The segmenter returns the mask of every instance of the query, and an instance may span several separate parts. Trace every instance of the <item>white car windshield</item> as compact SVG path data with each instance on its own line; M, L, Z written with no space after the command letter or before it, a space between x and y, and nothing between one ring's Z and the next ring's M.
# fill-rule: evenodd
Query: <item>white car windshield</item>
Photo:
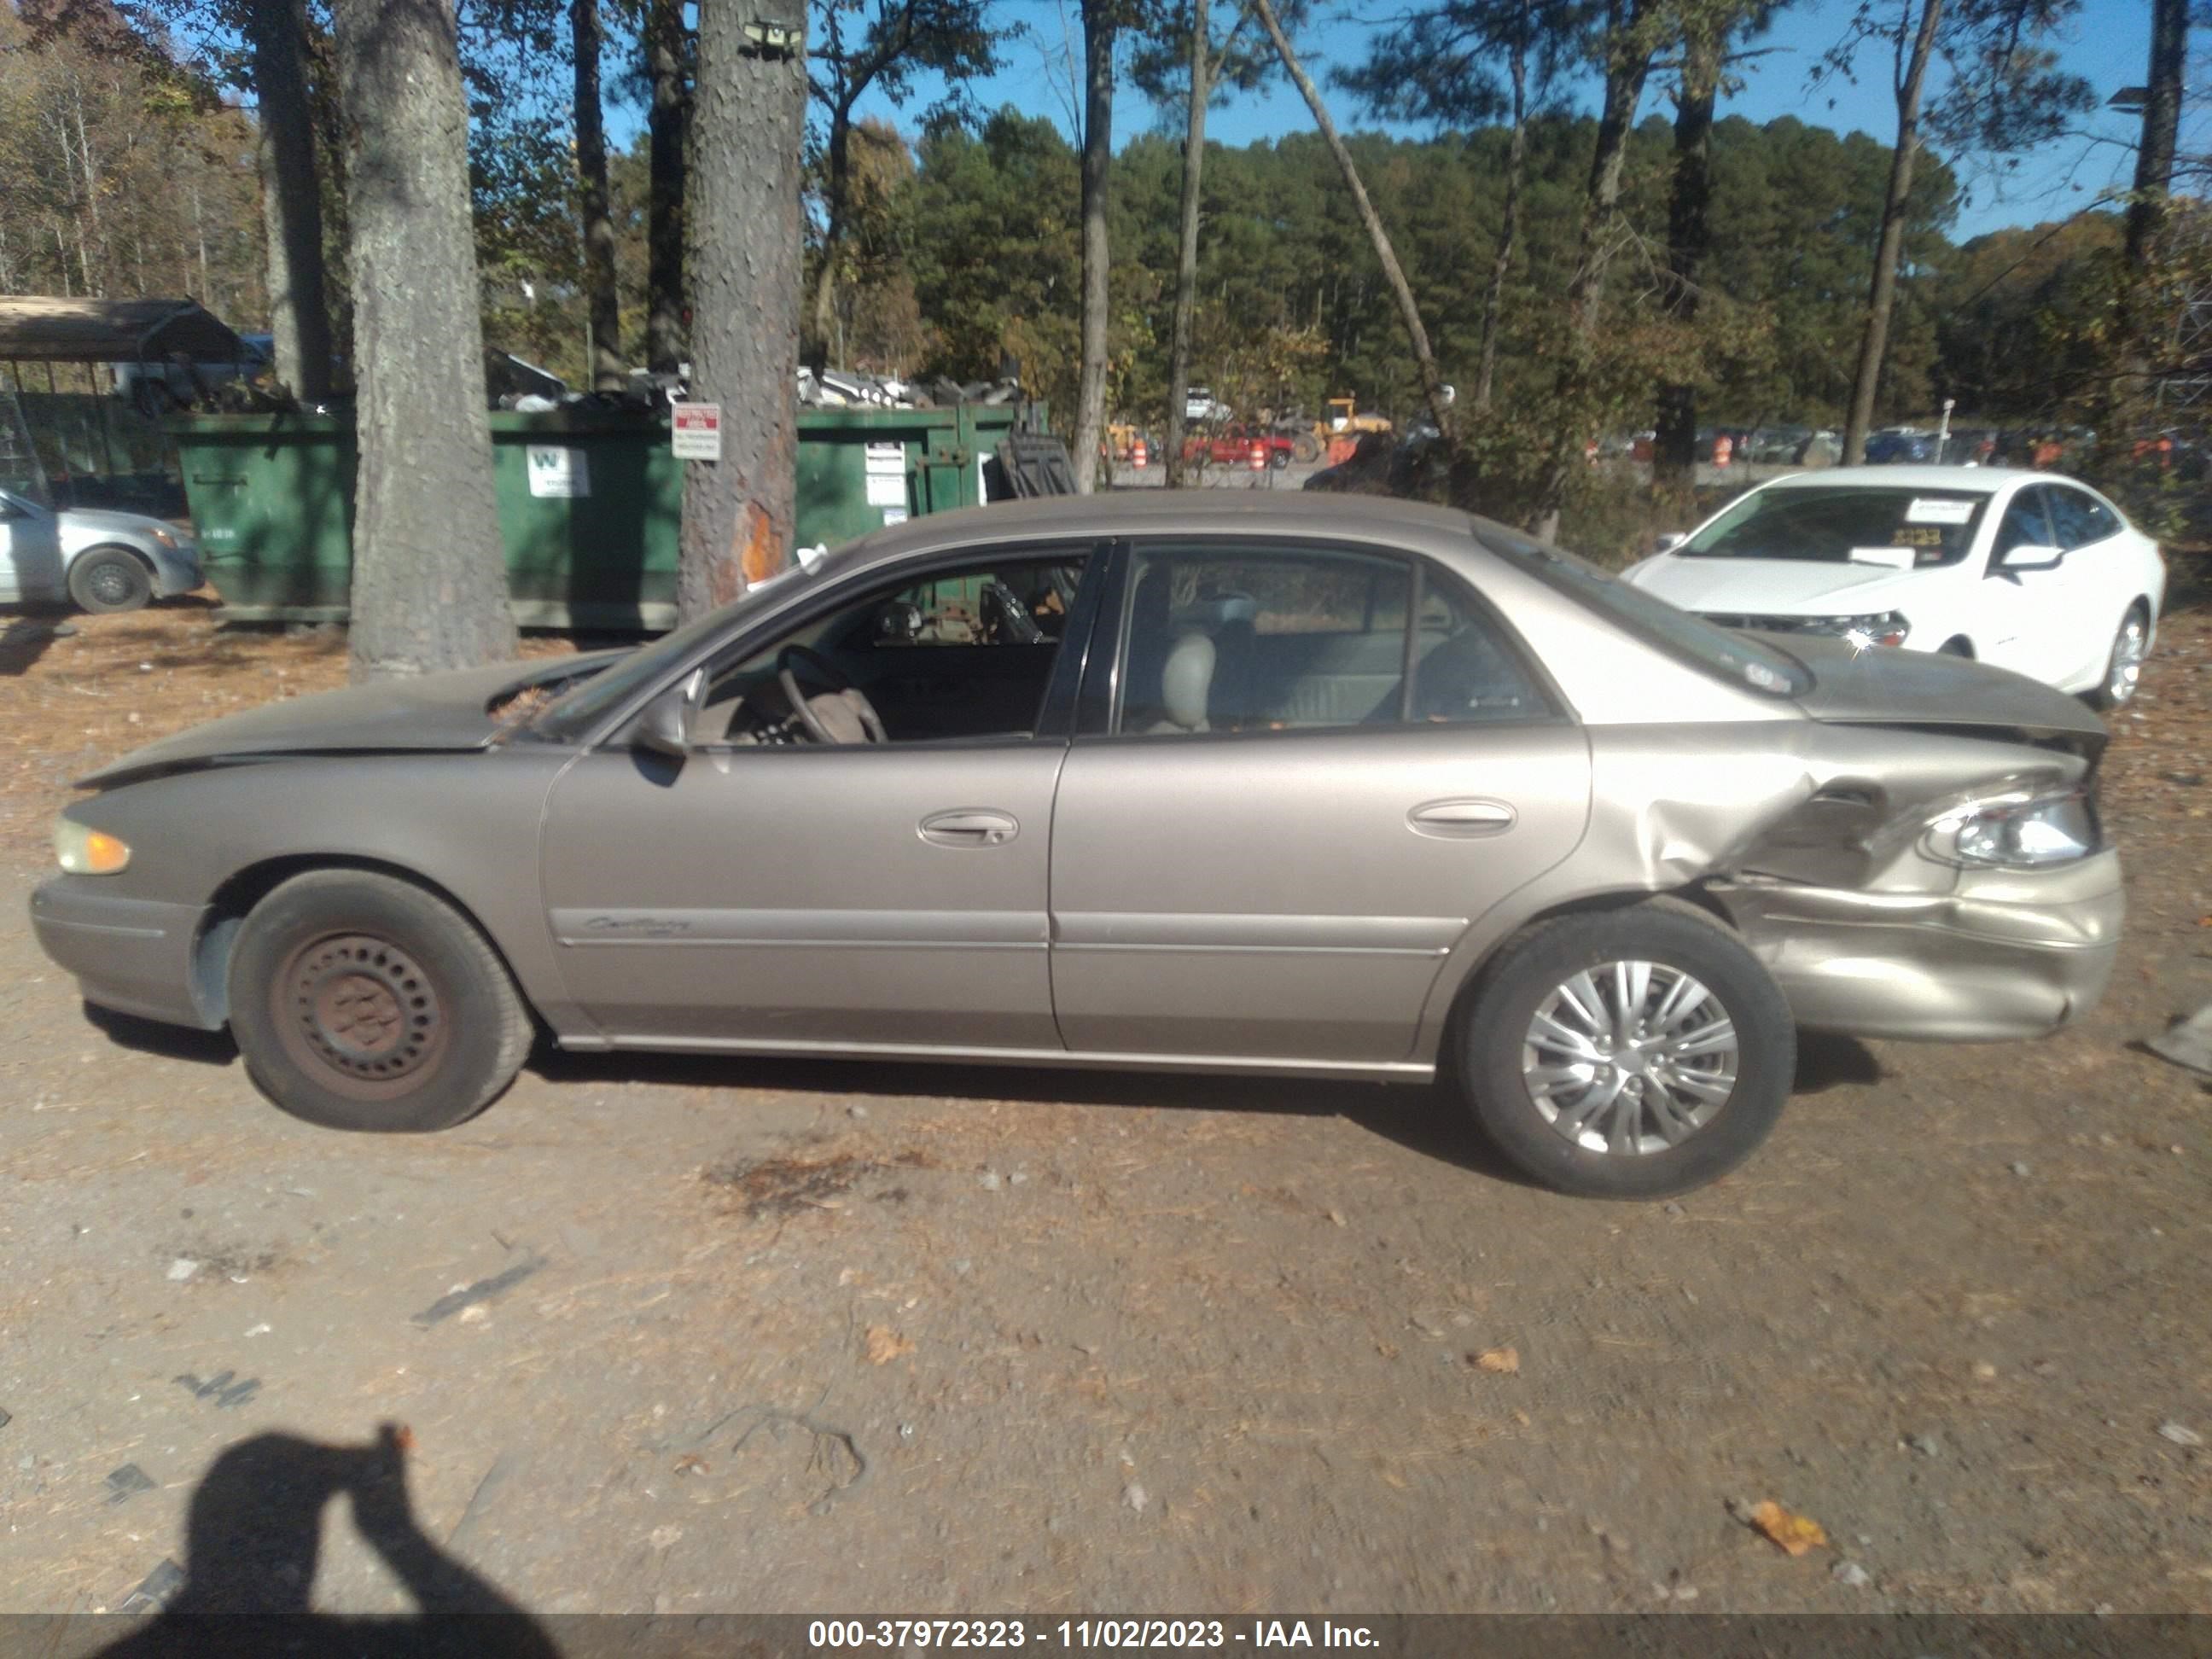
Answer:
M1674 550L1679 556L1845 562L1862 550L1909 550L1915 568L1954 564L1966 557L1990 497L1984 494L1853 483L1763 489L1742 497Z

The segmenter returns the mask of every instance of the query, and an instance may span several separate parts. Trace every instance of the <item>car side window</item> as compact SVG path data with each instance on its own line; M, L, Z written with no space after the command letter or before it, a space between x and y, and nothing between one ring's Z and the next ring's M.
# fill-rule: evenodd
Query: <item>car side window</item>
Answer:
M2045 505L2045 489L2040 486L2030 486L2016 495L2000 522L1991 551L1992 561L2000 560L2015 547L2055 545Z
M2045 488L2057 546L2069 551L2104 539L2118 532L2119 525L2116 515L2086 494L2069 488L2053 486Z
M1085 559L1064 554L1052 556L1006 555L867 590L742 657L712 667L698 726L702 743L775 745L806 740L790 693L794 690L820 719L837 717L840 705L860 714L853 692L880 719L887 743L1033 737L1085 567Z
M1129 735L1301 730L1419 722L1526 720L1549 714L1548 706L1513 651L1455 586L1403 558L1338 550L1244 543L1143 546L1133 562L1117 730Z

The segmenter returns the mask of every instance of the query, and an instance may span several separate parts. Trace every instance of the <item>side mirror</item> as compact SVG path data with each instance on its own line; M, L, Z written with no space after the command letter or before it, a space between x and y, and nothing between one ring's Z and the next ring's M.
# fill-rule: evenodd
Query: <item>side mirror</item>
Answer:
M2063 552L2055 546L2037 544L2020 544L2008 550L1998 561L1999 567L2008 572L2045 570L2057 568L2063 561Z
M680 759L689 755L693 726L705 683L704 668L695 671L682 682L655 696L642 711L637 726L637 738L646 748Z
M1654 544L1654 552L1662 553L1672 550L1682 545L1687 539L1687 532L1668 532L1658 535Z

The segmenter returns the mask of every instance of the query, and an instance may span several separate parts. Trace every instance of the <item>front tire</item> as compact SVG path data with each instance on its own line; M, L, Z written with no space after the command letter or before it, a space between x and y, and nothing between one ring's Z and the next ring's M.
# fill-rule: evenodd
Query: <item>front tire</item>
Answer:
M71 562L67 582L71 599L81 610L94 615L131 611L143 608L150 601L153 591L152 572L134 553L118 546L91 549Z
M1461 1030L1461 1077L1477 1123L1508 1161L1540 1183L1577 1196L1659 1199L1707 1183L1742 1163L1768 1135L1785 1102L1795 1072L1796 1027L1787 1002L1756 957L1723 926L1689 907L1657 903L1561 918L1528 930L1490 965Z
M2117 709L2131 702L2138 687L2142 665L2148 653L2149 639L2148 616L2141 601L2130 606L2116 632L2102 682L2087 697L2094 707L2106 711Z
M452 1127L476 1115L509 1085L528 1048L530 1019L502 963L475 927L444 902L406 882L372 872L343 870L304 873L276 887L246 918L232 954L228 981L232 1030L257 1087L285 1112L326 1127L386 1133L426 1132Z

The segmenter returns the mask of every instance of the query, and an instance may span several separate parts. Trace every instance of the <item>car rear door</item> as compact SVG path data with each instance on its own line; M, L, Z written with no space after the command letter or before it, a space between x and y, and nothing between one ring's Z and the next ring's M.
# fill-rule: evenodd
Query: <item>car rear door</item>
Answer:
M1091 659L1113 638L1111 670L1085 676L1083 725L1060 775L1051 863L1054 997L1061 1036L1074 1051L1273 1060L1382 1066L1408 1063L1421 1012L1444 958L1475 917L1569 854L1587 819L1589 764L1585 737L1520 645L1478 597L1440 567L1411 555L1279 539L1232 538L1140 542L1132 548L1110 624L1103 621Z
M893 742L823 744L752 742L723 704L708 703L732 729L707 735L680 763L645 748L611 743L580 756L553 786L541 836L541 877L550 928L570 995L617 1043L775 1051L1058 1051L1048 963L1047 885L1053 797L1066 748L1081 652L1096 605L1074 582L1088 547L976 556L930 574L949 593L1025 574L1066 573L1075 604L1061 611L1048 580L1031 618L1054 637L1043 654L1026 634L998 646L951 629L957 612L949 599L919 632L901 629L897 611L931 592L912 574L830 598L836 608L777 640L738 641L736 661L711 672L742 686L769 687L783 647L802 645L877 691ZM1026 673L1031 707L1007 730L1008 687ZM988 675L973 659L994 648L1008 653ZM963 662L981 689L957 687ZM890 623L872 644L865 623Z

